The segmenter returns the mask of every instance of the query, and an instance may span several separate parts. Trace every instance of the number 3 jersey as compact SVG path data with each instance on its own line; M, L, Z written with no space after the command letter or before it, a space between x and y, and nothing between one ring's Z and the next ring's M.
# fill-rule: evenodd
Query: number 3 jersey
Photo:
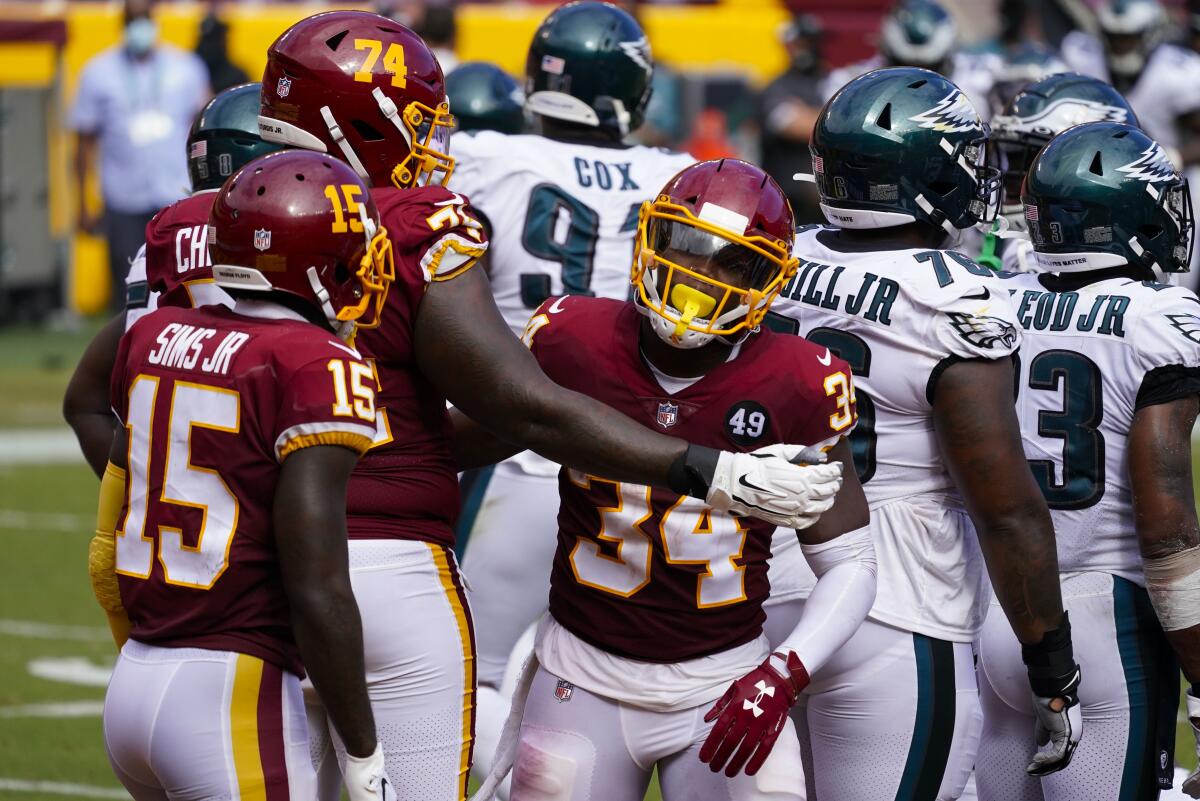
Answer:
M1061 572L1093 571L1110 573L1145 586L1136 536L1127 455L1128 432L1138 409L1200 393L1200 302L1189 289L1121 278L1095 282L1070 291L1047 288L1061 285L1055 276L1031 274L1007 275L1004 285L1012 295L1018 323L1025 332L1021 349L1020 388L1017 406L1028 461L1051 509L1057 537L1059 565Z
M414 330L420 303L430 282L450 280L471 267L488 246L486 237L465 198L438 185L399 190L388 187L371 192L392 243L396 275L388 293L379 328L358 331L354 343L375 368L378 382L378 428L375 443L355 469L348 488L348 526L350 539L410 539L428 541L452 547L459 504L457 469L450 452L450 424L444 396L420 371L414 350Z
M976 537L940 455L934 431L932 405L938 376L959 360L1009 358L1017 349L1021 338L1006 287L990 270L953 251L908 249L861 252L839 248L836 229L816 226L798 233L793 254L800 259L800 270L774 303L773 311L790 319L798 333L842 356L854 370L860 419L851 440L856 466L872 512L872 528L879 566L877 598L870 616L878 621L940 639L968 642L974 638L988 608L988 587Z
M111 405L128 432L128 484L116 539L116 564L122 600L131 618L133 639L157 645L233 651L254 655L302 676L276 553L277 542L300 533L274 529L272 507L281 464L294 451L311 446L338 445L363 453L374 435L374 395L361 381L371 368L334 335L279 307L244 303L259 316L249 316L218 306L189 309L165 307L142 318L120 341L111 389Z
M549 610L554 621L584 643L618 657L652 663L678 663L726 651L758 639L764 617L761 606L769 591L767 566L774 526L752 518L738 518L710 509L703 501L659 488L610 481L564 468L560 474L559 542L552 571ZM804 339L763 332L747 339L733 358L674 394L665 390L641 356L638 342L643 317L631 302L568 296L545 304L529 324L531 350L549 377L561 385L597 399L654 430L709 447L744 452L775 443L830 444L852 428L855 412L849 367ZM722 672L715 687L718 696L731 678Z

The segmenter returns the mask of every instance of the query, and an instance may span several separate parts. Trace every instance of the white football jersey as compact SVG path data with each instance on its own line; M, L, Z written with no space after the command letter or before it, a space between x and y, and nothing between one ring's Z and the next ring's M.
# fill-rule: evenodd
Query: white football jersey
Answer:
M1003 279L1011 295L1019 327L1023 330L1018 408L1027 457L1051 509L1057 536L1059 565L1062 572L1096 571L1114 574L1144 586L1135 529L1126 454L1128 434L1136 410L1153 396L1154 387L1179 376L1172 368L1200 368L1200 301L1189 289L1119 278L1094 283L1075 291L1056 292L1044 287L1038 274L1020 274Z
M1162 44L1149 55L1144 68L1131 88L1124 95L1137 115L1141 128L1156 141L1167 148L1179 148L1180 140L1177 118L1200 108L1200 53L1170 44ZM1076 30L1065 37L1062 46L1062 57L1073 70L1111 83L1103 45L1096 37Z
M641 203L653 199L671 177L695 161L689 155L643 146L609 146L559 141L535 135L509 135L488 131L455 134L451 141L456 164L450 187L468 197L473 208L482 213L490 223L489 275L498 307L515 334L521 334L534 310L548 297L566 294L584 294L617 299L628 299L634 240Z
M946 76L966 94L972 105L985 122L990 118L989 93L1004 65L1003 59L992 53L970 53L958 52L951 57L951 74ZM829 73L821 86L826 100L845 84L862 74L886 66L884 58L878 54L868 59L838 68Z
M871 618L941 639L969 642L981 626L989 598L984 568L974 532L940 454L933 427L932 390L941 371L958 360L1007 358L1019 348L1020 335L1005 284L990 270L954 251L913 249L865 252L839 251L817 238L820 232L836 230L815 226L797 234L794 253L800 260L800 270L773 305L773 312L795 321L796 332L835 351L854 369L859 419L851 439L856 465L870 506L879 566L878 592Z

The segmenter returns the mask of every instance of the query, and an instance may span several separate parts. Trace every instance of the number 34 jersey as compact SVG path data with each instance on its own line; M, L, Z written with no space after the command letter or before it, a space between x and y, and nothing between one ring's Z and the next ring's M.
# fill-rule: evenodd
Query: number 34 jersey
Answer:
M872 526L879 563L879 588L871 618L943 640L970 641L981 624L989 602L984 567L972 529L940 455L934 431L932 403L938 376L958 360L1009 358L1019 347L1020 337L1006 286L988 269L953 251L908 249L862 252L840 248L835 228L814 227L798 233L793 254L800 259L800 270L774 303L773 310L789 319L795 331L843 357L854 371L858 397L859 424L850 439L859 476L872 511Z
M276 556L276 542L299 533L274 530L272 508L281 463L294 451L310 446L336 445L364 452L375 434L374 394L367 383L372 369L334 335L281 309L279 319L242 315L219 305L194 309L165 307L140 319L121 340L111 387L111 405L129 433L127 496L116 534L116 569L123 603L130 616L134 640L170 647L196 647L248 653L302 676Z
M738 518L710 509L703 501L659 488L610 481L564 468L560 474L559 541L552 572L549 608L554 620L580 639L608 653L644 662L675 663L724 651L757 639L764 617L761 606L769 591L767 568L773 525L749 518ZM555 382L597 399L654 430L709 447L745 452L779 442L812 445L834 442L853 427L855 410L849 366L806 340L765 331L748 339L733 358L674 395L663 389L641 358L638 340L642 317L633 303L603 299L568 297L549 302L532 318L526 336L540 365Z
M670 178L694 161L689 155L641 146L607 146L554 140L534 135L507 135L489 131L455 134L451 148L457 161L450 188L467 195L490 224L489 276L500 312L516 334L520 334L534 309L549 297L570 294L592 295L623 300L629 297L629 276L640 203L653 199Z
M1072 291L1054 291L1046 287L1054 278L1035 274L1009 274L1003 284L1012 294L1018 323L1023 330L1018 408L1027 459L1050 507L1056 530L1060 571L1105 571L1144 586L1136 535L1127 456L1128 433L1137 410L1200 392L1200 302L1189 289L1121 278L1097 282Z

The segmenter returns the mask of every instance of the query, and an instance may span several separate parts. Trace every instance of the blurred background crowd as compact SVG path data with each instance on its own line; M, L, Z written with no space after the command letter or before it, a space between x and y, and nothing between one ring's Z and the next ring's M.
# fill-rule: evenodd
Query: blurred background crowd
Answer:
M550 3L365 0L353 6L260 0L193 2L10 2L0 5L0 322L51 321L61 325L124 304L120 281L154 211L188 193L186 140L194 115L215 91L260 77L268 44L288 25L323 8L368 7L414 28L434 48L449 78L452 111L471 124L520 126L520 92L529 40ZM807 138L822 103L847 80L878 65L914 65L938 70L959 84L985 118L996 115L1023 84L1054 72L1072 70L1108 80L1127 95L1147 131L1166 147L1181 166L1200 165L1200 104L1200 86L1172 90L1168 103L1141 80L1152 57L1164 48L1200 49L1200 2L1175 0L855 0L619 0L648 31L656 63L653 98L638 141L689 152L698 159L735 155L761 164L791 193L800 223L822 221L809 185L791 178L810 169ZM478 60L494 63L513 78L482 88L457 66ZM492 116L471 123L472 109Z

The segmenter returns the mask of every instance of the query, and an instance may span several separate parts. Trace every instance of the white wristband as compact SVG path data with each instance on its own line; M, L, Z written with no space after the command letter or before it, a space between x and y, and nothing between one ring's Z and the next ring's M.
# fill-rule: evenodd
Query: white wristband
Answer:
M1200 546L1187 549L1164 557L1143 559L1143 569L1151 602L1164 629L1170 631L1185 629L1200 624Z

